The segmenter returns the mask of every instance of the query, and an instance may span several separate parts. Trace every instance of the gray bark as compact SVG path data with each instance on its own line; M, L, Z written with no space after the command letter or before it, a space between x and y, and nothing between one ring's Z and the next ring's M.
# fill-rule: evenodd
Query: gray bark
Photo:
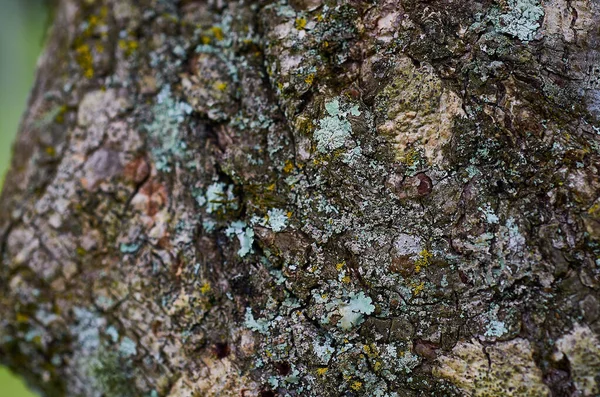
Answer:
M599 195L600 121L600 3L590 0L367 1L295 0L276 2L165 0L60 0L1 198L0 360L50 396L600 396L600 202Z

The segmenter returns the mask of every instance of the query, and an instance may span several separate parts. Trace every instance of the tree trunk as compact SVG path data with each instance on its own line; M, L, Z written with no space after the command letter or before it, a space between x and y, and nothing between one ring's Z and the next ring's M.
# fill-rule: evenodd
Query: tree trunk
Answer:
M460 0L348 1L294 0L275 2L168 0L60 0L2 194L0 220L2 263L0 270L0 359L48 396L263 396L600 396L600 30L600 3L593 0Z

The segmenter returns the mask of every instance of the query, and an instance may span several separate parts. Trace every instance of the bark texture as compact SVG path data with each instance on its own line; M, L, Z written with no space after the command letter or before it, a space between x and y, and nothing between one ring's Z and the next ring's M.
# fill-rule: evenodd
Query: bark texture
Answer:
M600 396L600 36L600 3L594 0L437 0L327 1L60 0L1 198L0 359L49 396L159 397L234 396Z

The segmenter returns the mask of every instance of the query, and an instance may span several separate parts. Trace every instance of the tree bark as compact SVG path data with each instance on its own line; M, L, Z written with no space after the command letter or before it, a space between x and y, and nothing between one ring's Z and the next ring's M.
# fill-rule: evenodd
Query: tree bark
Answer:
M600 122L600 4L594 0L354 1L293 0L278 2L166 0L60 0L1 198L0 359L48 396L600 396Z

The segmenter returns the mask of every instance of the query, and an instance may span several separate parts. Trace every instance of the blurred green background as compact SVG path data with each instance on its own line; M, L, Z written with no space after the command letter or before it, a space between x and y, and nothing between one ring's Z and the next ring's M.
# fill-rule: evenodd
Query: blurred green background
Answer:
M10 162L11 146L17 131L20 119L24 111L29 91L33 84L36 62L43 45L44 35L47 25L47 6L48 0L0 0L0 176L0 186ZM0 397L32 397L37 396L29 391L20 379L5 368L0 366ZM0 356L0 363L4 360Z

